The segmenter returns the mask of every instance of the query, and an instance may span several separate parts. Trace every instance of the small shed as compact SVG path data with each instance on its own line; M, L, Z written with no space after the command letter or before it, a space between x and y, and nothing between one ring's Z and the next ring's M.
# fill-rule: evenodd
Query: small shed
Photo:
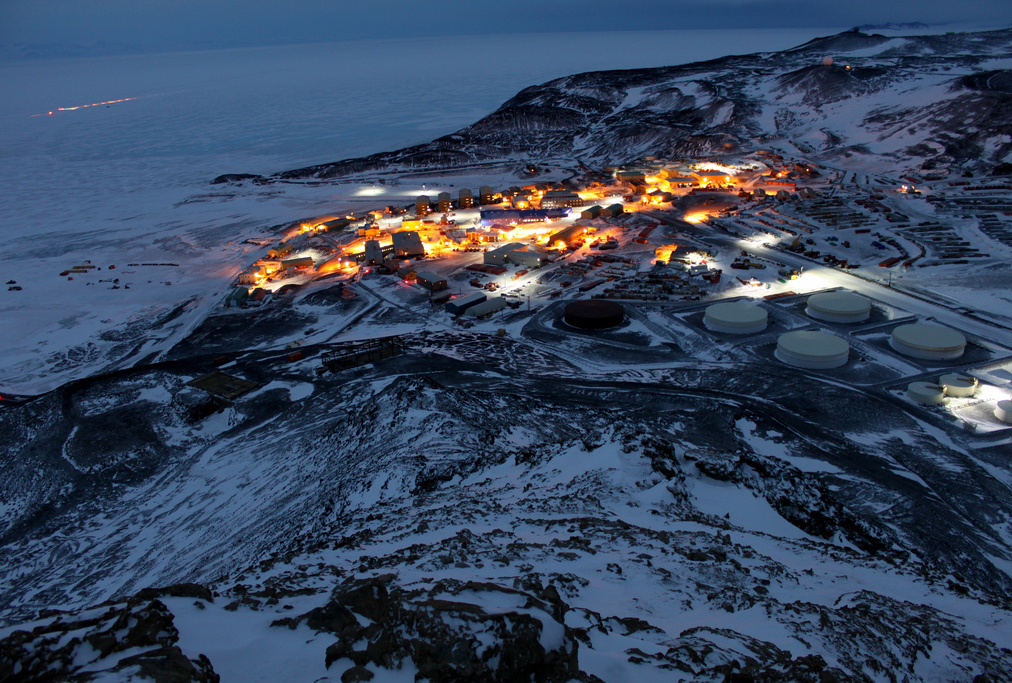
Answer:
M421 270L416 272L416 282L423 287L433 292L442 290L446 290L448 286L446 278L438 275L429 271L423 271Z

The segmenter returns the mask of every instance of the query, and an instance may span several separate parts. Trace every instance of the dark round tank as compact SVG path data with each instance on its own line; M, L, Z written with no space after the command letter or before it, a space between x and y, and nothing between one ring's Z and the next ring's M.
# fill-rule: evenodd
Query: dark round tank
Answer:
M564 312L564 319L566 323L574 327L585 329L607 329L621 324L624 318L624 308L616 302L604 300L582 300L572 302L567 305Z

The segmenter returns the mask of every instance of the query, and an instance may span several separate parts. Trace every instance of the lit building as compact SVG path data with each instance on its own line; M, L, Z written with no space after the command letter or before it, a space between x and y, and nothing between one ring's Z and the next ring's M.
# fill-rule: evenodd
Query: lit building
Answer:
M559 208L557 209L487 209L480 212L481 224L486 225L514 225L522 223L538 222L550 220L560 220L569 214L569 208Z
M403 257L424 256L425 252L419 234L413 231L401 231L393 234L392 238L395 257Z
M282 242L275 247L269 250L267 254L268 258L277 259L287 255L293 251L293 246L284 242Z
M538 268L551 260L546 255L530 247L524 247L519 249L514 249L508 252L506 256L508 261L517 265L529 268Z
M310 257L297 257L291 259L281 260L281 270L287 270L289 269L302 270L314 267L314 260Z
M452 200L449 192L440 192L437 198L438 211L441 213L448 213L452 208Z
M263 268L265 272L268 276L280 270L281 266L280 261L260 259L254 263L254 266Z
M726 185L730 183L731 176L726 172L711 170L702 170L698 171L693 171L692 175L700 185L717 186Z
M614 174L615 179L621 182L644 182L645 178L645 173L641 171L629 170L616 170Z
M699 183L698 179L690 176L672 176L666 179L669 187L696 187Z
M431 208L428 195L421 195L416 198L416 205L415 212L416 216L424 216L428 214Z
M555 247L561 244L567 246L576 243L582 245L586 234L594 231L594 228L580 225L573 225L551 235L548 239L548 247Z
M575 192L563 190L552 190L544 193L541 202L541 208L546 209L564 207L582 207L585 201Z
M381 245L378 240L367 240L365 244L364 253L364 262L368 265L377 265L382 264L384 259Z
M495 198L495 192L491 186L481 186L479 190L479 200L481 205L487 205L496 203Z
M239 274L237 281L240 285L257 285L266 277L266 271L263 267L259 267L254 265L247 268Z
M459 208L463 209L472 208L475 204L474 197L471 190L467 188L462 188L459 192L458 196L459 196L458 202Z
M510 252L520 249L524 246L522 243L508 243L502 246L484 253L483 260L484 264L499 265L504 265L507 261Z

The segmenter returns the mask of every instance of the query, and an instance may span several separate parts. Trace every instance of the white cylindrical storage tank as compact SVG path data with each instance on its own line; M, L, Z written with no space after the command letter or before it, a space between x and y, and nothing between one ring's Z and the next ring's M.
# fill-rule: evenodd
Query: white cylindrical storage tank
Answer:
M788 364L798 367L810 369L825 369L838 367L846 364L849 356L849 343L841 337L820 331L796 331L783 334L779 337L775 357Z
M941 325L930 323L918 323L914 324L902 325L893 330L890 340L891 346L897 351L910 357L931 360L942 360L958 358L963 355L966 344L965 336L957 331Z
M766 328L768 320L768 313L764 308L747 302L730 302L714 304L706 309L704 316L704 323L707 328L713 331L734 334L747 334L759 332Z
M907 390L907 397L917 403L927 405L934 405L943 403L946 395L946 385L934 384L922 381L917 381L909 384Z
M827 292L810 296L807 302L806 312L810 317L825 321L841 323L855 323L864 321L869 318L871 309L871 302L866 298L850 292Z
M1008 424L1012 424L1012 400L1003 400L998 402L994 411L994 414L996 418Z
M973 377L952 373L943 374L939 379L939 383L946 387L948 396L961 397L971 397L976 393L978 386L978 380Z

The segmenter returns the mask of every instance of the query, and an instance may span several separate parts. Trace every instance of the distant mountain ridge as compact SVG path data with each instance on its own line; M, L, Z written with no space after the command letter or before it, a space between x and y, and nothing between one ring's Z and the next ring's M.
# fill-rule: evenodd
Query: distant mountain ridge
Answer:
M556 159L605 166L628 162L646 155L666 157L716 154L786 139L803 152L841 160L858 154L865 165L879 161L896 170L956 169L983 172L1012 159L1012 97L1009 70L990 68L989 60L1012 55L1012 29L974 33L893 37L854 30L816 39L785 51L726 57L679 66L581 73L526 88L486 117L454 133L404 149L286 171L257 180L326 179L379 170L415 170L524 159ZM218 183L243 180L240 174L216 177ZM832 65L822 64L825 56L835 57Z

